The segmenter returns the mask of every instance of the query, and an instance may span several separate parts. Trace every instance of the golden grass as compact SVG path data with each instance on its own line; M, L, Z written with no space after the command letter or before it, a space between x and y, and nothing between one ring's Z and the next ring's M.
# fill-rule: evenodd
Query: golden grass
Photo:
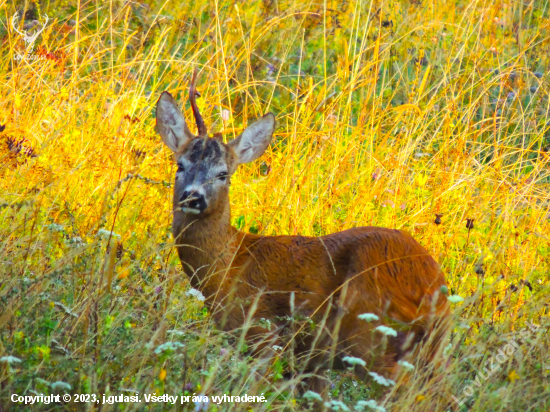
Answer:
M470 408L477 411L515 410L546 411L550 408L548 319L549 205L549 109L548 87L549 7L545 1L353 0L346 2L253 1L249 2L150 2L39 2L0 2L2 25L0 123L6 127L0 136L0 355L22 358L22 363L0 363L0 399L12 408L21 407L7 401L11 393L52 392L49 382L68 381L76 393L119 394L123 389L172 394L265 394L270 401L261 408L297 410L307 407L290 381L280 379L293 363L288 353L268 367L241 354L228 337L212 328L201 303L184 294L188 286L171 243L171 182L175 171L170 154L154 131L154 105L162 89L172 91L183 105L193 67L201 69L199 106L208 125L230 139L268 110L277 114L278 127L273 144L257 163L241 167L232 181L232 220L239 229L270 234L321 235L364 224L407 229L440 261L452 293L466 298L456 308L447 370L432 377L419 370L387 392L372 383L358 385L346 374L335 374L331 396L352 408L359 401L374 398L388 410L443 411ZM31 9L27 22L47 13L51 22L35 43L33 54L44 59L16 61L26 45L9 24L14 12ZM516 339L527 321L539 325L490 379L475 385L470 382L510 339ZM185 348L158 354L153 349L168 341L184 342ZM462 389L471 384L475 394L465 398ZM124 404L121 410L138 410L134 404ZM224 404L224 408L245 409L243 405ZM450 397L466 400L461 407Z

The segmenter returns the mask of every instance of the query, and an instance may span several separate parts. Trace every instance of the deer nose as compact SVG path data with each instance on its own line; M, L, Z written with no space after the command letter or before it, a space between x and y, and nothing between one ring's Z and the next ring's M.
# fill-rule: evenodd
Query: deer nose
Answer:
M197 209L201 211L205 210L207 205L204 195L195 191L191 191L185 190L182 194L180 198L180 203L184 203L181 205L193 209Z

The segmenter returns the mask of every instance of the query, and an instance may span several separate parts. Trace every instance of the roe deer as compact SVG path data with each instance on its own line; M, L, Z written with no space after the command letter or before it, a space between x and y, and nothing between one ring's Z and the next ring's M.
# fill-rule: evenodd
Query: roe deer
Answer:
M414 352L420 342L426 342L427 353L439 347L447 328L450 304L440 289L447 284L438 264L420 244L404 231L373 227L359 227L320 237L292 236L266 236L244 233L231 226L230 219L229 186L231 177L239 164L251 162L260 157L269 145L275 126L275 116L270 112L250 125L235 139L224 145L220 135L209 137L196 103L196 70L189 88L189 99L198 129L198 136L192 134L181 111L170 93L164 91L157 102L156 127L165 144L174 152L177 165L173 201L173 232L179 257L192 286L202 292L215 320L222 329L232 330L243 325L252 310L254 319L271 319L277 327L271 336L276 339L295 312L310 318L318 325L319 333L296 343L295 352L306 357L308 371L345 367L343 357L348 356L363 359L367 365L354 368L361 378L368 371L397 372L397 361ZM246 338L268 334L267 327L252 326ZM376 326L386 325L396 331L386 338ZM370 323L358 316L366 313L374 314Z

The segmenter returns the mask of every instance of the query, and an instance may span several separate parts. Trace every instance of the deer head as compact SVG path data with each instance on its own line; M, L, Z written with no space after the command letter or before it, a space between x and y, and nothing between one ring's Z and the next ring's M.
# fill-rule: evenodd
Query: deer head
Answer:
M275 118L272 113L268 113L245 129L238 137L226 144L222 142L221 136L217 135L213 138L208 137L207 130L196 103L196 87L197 73L195 69L189 89L189 98L199 135L193 135L186 123L182 112L169 92L164 91L157 102L156 117L156 127L164 143L174 152L177 168L174 195L174 207L175 211L193 215L197 220L222 211L229 206L229 188L231 176L239 164L251 162L263 154L271 140L275 125Z
M26 30L20 31L17 29L18 23L18 11L13 16L11 20L11 24L13 29L19 34L23 36L23 40L27 43L27 47L33 44L37 38L43 31L47 25L49 19L47 15L45 15L45 21L40 30L37 29L34 33L28 34Z

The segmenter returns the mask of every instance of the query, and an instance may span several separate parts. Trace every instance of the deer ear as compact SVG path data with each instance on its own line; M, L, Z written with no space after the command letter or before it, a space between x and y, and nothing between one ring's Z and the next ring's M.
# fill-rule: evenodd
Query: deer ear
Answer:
M272 113L268 113L246 128L242 134L232 141L228 143L230 147L232 147L237 157L237 163L241 164L250 162L256 159L262 155L270 143L275 127L275 117Z
M156 110L156 129L163 141L171 150L175 152L188 141L194 137L190 131L186 123L183 115L172 96L169 92L164 91L158 100Z

